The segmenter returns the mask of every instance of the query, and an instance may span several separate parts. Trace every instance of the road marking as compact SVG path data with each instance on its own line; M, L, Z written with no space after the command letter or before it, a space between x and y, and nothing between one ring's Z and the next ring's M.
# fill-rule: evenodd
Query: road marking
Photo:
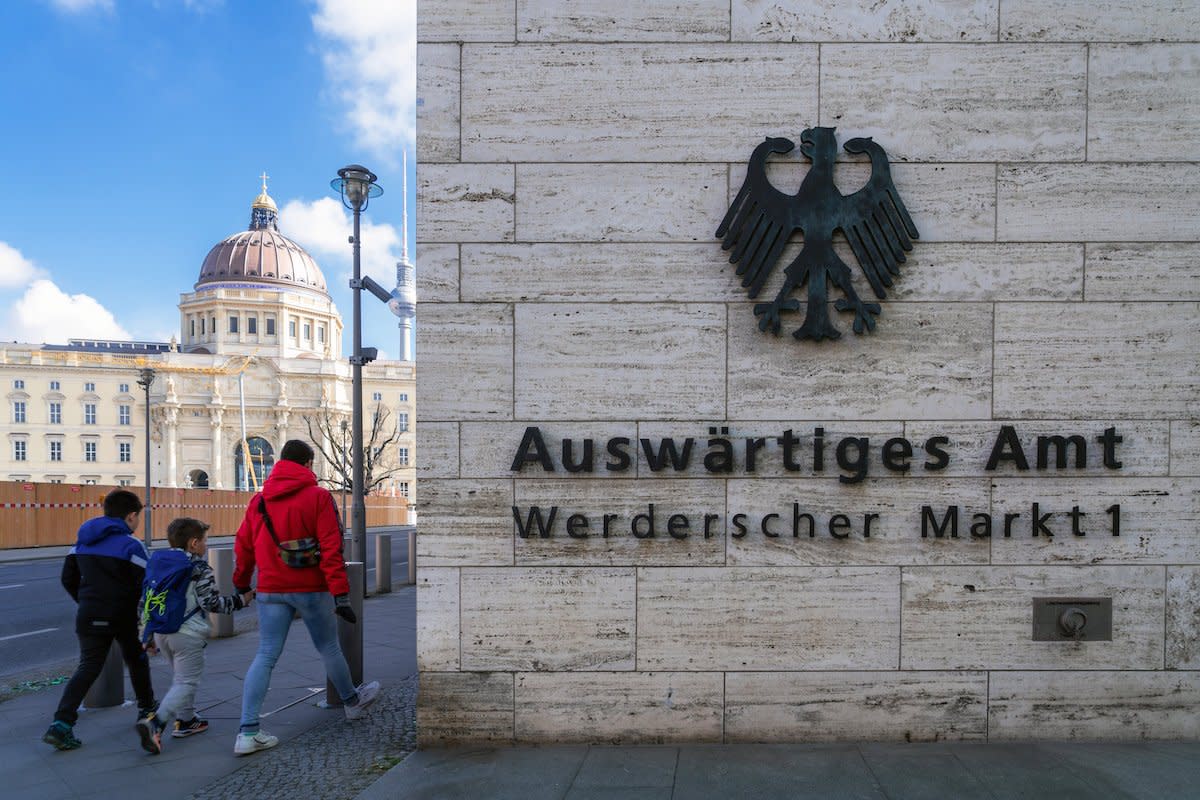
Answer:
M29 636L52 632L58 630L56 626L55 628L49 628L18 634L0 637L0 642Z
M13 584L7 585L0 586L0 590L6 589L21 588L25 585L23 584Z

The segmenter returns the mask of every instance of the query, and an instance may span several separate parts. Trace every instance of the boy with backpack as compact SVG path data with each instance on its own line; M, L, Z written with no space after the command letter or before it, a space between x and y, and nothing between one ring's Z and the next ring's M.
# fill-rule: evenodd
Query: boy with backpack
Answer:
M208 525L193 518L177 518L168 525L167 536L171 549L154 552L147 565L142 601L143 643L151 654L161 650L173 666L173 684L155 712L138 721L138 729L143 748L154 755L162 752L162 733L174 722L173 737L182 738L206 731L209 723L196 715L194 705L196 689L204 668L204 651L208 626L204 612L228 614L245 607L253 597L253 591L226 596L219 595L212 569L205 559Z

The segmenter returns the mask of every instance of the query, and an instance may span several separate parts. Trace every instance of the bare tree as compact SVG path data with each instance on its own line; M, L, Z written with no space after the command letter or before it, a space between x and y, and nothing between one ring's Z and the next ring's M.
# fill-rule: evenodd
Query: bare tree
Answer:
M304 416L310 440L322 458L332 468L333 476L319 481L335 491L351 491L353 462L351 434L347 418L347 429L344 433L341 424L342 420L328 409L324 408ZM381 404L377 404L364 421L367 425L364 435L363 451L364 459L364 494L372 494L390 478L399 472L400 467L395 449L401 433L397 422L390 423L391 412Z

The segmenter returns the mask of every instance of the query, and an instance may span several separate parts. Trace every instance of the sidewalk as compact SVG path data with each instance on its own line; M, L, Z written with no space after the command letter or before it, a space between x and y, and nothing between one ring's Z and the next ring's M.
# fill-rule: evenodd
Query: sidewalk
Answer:
M743 798L766 800L1057 800L1169 800L1200 797L1200 742L1146 742L1142 743L993 743L646 746L642 747L578 746L425 750L414 753L360 795L357 800L646 800L727 800Z
M76 751L59 752L41 741L63 688L57 685L0 703L0 767L5 777L1 794L6 800L151 796L159 800L244 797L263 798L298 796L310 800L352 797L415 746L415 586L400 586L392 593L366 599L364 610L364 678L381 680L385 689L369 717L355 723L346 722L342 711L315 707L324 692L326 674L301 622L294 623L264 705L263 729L281 738L279 747L241 759L231 753L239 717L243 678L259 643L256 631L209 641L205 674L197 696L197 709L211 724L208 732L186 739L165 739L163 755L152 756L141 750L134 727L136 713L133 705L82 712L75 731L85 745ZM170 669L161 656L151 659L155 691L161 699L170 684ZM126 679L126 696L133 696ZM237 616L255 613L252 607Z

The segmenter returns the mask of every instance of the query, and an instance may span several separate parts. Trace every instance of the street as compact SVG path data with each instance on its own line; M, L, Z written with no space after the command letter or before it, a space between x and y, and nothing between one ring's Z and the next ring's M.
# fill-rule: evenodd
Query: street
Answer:
M5 611L0 617L0 680L75 658L78 654L77 643L74 633L75 604L60 584L62 557L0 563L0 605ZM378 531L392 534L392 584L403 582L407 575L407 527ZM374 587L375 557L374 534L368 533L366 582L368 590Z

